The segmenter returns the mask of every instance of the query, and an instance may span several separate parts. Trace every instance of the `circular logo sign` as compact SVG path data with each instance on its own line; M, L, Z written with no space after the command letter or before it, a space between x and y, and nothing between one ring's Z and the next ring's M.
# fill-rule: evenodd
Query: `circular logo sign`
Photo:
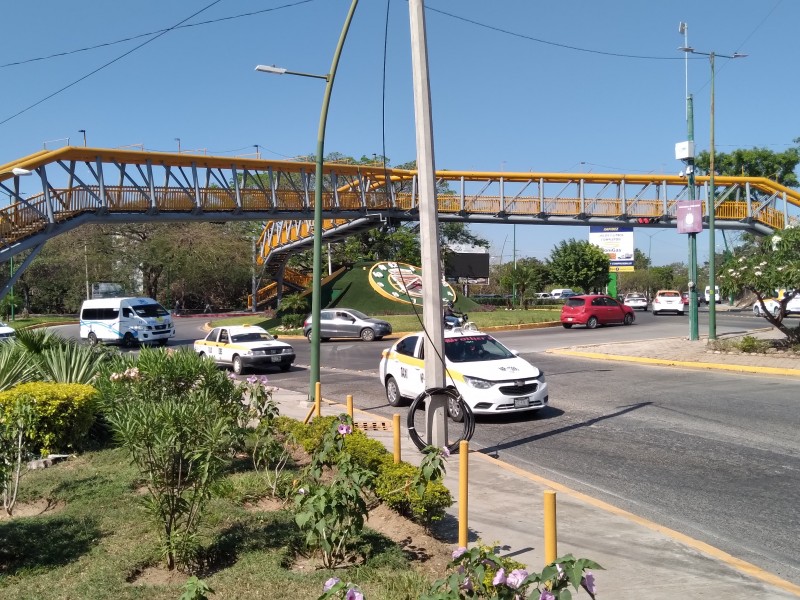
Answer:
M381 261L372 266L369 273L369 281L372 288L381 295L394 301L418 305L422 305L422 268L404 263ZM441 281L441 298L443 303L456 300L456 293L448 283Z

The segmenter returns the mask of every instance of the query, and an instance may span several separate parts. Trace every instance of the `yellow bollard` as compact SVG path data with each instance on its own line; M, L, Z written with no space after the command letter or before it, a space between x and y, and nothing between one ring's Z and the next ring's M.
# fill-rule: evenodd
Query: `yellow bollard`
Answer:
M393 428L394 450L394 464L399 464L401 461L401 447L400 424L400 414L393 414Z
M544 490L544 542L545 564L552 564L557 558L557 537L556 514L556 492L551 490Z
M459 521L458 546L466 548L468 543L468 464L469 444L467 440L462 440L459 445L459 458L460 462L459 473Z
M321 418L321 382L315 382L315 398L316 416Z
M308 424L313 414L316 410L316 406L312 405L304 420L303 419L303 424Z
M354 417L353 396L351 395L347 395L346 398L347 412L350 417L351 421L355 418Z

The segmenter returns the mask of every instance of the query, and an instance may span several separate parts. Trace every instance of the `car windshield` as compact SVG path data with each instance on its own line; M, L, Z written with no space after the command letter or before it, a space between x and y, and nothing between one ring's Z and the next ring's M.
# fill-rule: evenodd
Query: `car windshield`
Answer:
M249 332L232 335L232 343L254 342L263 341L271 341L274 339L269 333L265 332Z
M159 304L154 303L152 304L148 304L136 305L132 307L134 311L139 317L150 318L168 316L169 312Z
M445 354L448 360L455 363L474 362L509 359L515 356L503 345L492 337L484 335L464 336L445 339Z

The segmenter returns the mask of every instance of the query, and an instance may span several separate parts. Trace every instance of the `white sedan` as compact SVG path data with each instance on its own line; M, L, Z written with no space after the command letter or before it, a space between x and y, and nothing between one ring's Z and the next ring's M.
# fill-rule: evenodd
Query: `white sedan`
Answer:
M797 295L788 301L786 307L786 315L800 314L800 295ZM778 316L780 308L779 301L775 299L765 299L764 302L767 311L774 316ZM764 316L764 312L760 304L757 300L753 307L753 311L756 316Z
M642 295L634 294L629 294L624 297L623 304L630 307L634 309L640 309L644 311L647 311L648 302L646 297Z
M544 408L549 402L548 386L543 372L507 348L494 338L482 332L456 329L445 332L444 345L447 374L447 386L456 389L474 414L499 414L534 411ZM424 333L408 334L383 352L379 372L390 405L397 406L425 391L423 350L424 346ZM448 403L448 415L455 421L463 420L463 412L457 400Z
M194 341L194 351L201 356L212 358L217 364L230 366L237 375L241 374L249 367L277 366L283 371L288 371L295 359L295 351L291 345L279 341L263 328L256 326L244 326L215 327L203 340Z

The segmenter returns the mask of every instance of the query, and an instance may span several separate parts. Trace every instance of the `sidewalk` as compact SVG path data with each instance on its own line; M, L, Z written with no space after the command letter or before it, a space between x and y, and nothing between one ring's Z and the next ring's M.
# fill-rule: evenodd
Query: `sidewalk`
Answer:
M606 569L595 573L599 598L619 600L670 600L682 598L789 600L800 597L800 587L698 541L481 453L471 451L469 461L469 493L468 504L470 545L479 539L487 543L501 543L501 555L510 556L539 572L544 565L543 518L543 492L548 489L557 491L558 556L570 553L577 557L591 558ZM279 405L281 414L303 420L311 407L304 394L278 389L272 395ZM447 512L453 519L458 519L459 457L455 454L448 462L445 483L456 502ZM392 422L388 419L387 428L367 427L368 435L381 441L391 452L393 445ZM403 460L414 463L419 461L420 454L403 428L401 439ZM383 417L356 409L354 417L357 423L387 423ZM334 415L347 412L344 405L323 401L322 415ZM588 598L584 591L575 598ZM453 548L457 545L454 531Z

